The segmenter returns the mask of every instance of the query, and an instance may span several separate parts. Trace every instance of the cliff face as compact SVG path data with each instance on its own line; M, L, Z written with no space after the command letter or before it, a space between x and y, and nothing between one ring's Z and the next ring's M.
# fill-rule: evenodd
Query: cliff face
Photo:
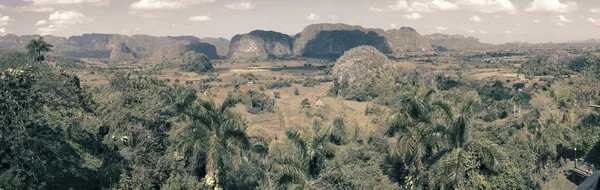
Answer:
M413 51L423 52L432 51L433 49L428 39L420 35L417 31L412 28L408 27L402 27L399 29L395 29L386 31L387 35L388 42L392 48L392 52L396 53L407 52L415 52Z
M234 36L231 41L228 57L233 60L248 61L261 61L269 59L271 57L279 58L289 56L292 54L292 40L290 36L277 32L256 30L258 31L253 31L247 34L243 34Z
M458 51L463 50L481 50L494 47L490 44L481 43L478 38L472 37L466 37L462 35L453 35L441 34L438 33L425 36L429 40L431 44L439 49L458 50Z
M114 34L85 34L80 36L73 36L66 38L47 35L43 38L49 43L55 46L53 49L55 53L70 56L84 58L109 58L116 61L125 60L129 60L133 58L172 59L178 58L188 51L193 51L198 53L202 53L213 59L219 58L214 45L202 42L197 38L185 38L179 39L171 37L159 37L144 35L136 35L130 36ZM20 51L24 51L25 46L31 39L38 38L38 35L30 35L18 36L10 34L0 38L0 49L10 49Z
M207 43L212 45L216 47L217 54L222 57L226 57L228 55L230 46L230 41L224 38L203 38L199 41L202 42Z
M364 28L360 26L353 26L345 24L315 24L307 26L300 34L296 35L293 48L293 52L295 56L319 57L339 57L346 51L358 46L365 45L371 46L386 54L397 54L409 51L431 51L432 48L427 39L424 38L412 28L404 27L399 30L384 31L380 29L374 29Z

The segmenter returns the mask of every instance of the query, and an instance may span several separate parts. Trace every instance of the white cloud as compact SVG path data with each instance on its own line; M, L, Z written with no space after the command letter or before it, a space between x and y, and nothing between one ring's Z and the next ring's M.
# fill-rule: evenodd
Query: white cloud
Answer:
M454 11L459 10L459 6L456 4L443 0L433 0L433 1L426 3L431 9L438 11Z
M132 3L130 6L131 9L138 10L170 10L181 9L186 7L187 6L182 3L177 1L154 0L140 0L140 1Z
M595 13L600 13L600 7L595 7L597 8L593 8L589 10L590 12Z
M86 3L91 4L103 6L109 5L111 1L109 0L23 0L26 2L32 2L34 6L35 5L58 5L77 4L82 4Z
M234 10L250 10L255 8L255 5L253 3L249 2L245 1L247 2L237 2L226 4L226 8Z
M470 30L466 32L468 33L475 34L476 33L483 34L487 34L487 32L483 30L478 31L474 30Z
M481 18L476 15L475 15L473 16L468 20L470 20L476 22L482 22Z
M198 15L200 16L189 17L188 20L190 21L199 22L203 22L211 20L211 18L207 15Z
M0 27L0 35L4 35L8 33L6 29L7 28L2 27L1 29Z
M529 12L550 13L561 13L570 12L574 11L578 9L578 6L576 2L571 1L567 1L563 3L562 3L558 0L535 0L524 10Z
M573 20L569 19L562 15L559 15L558 17L557 15L556 24L560 26L564 26L568 23L571 23L572 21Z
M9 22L14 20L9 16L0 14L0 27L2 27L8 25Z
M35 26L42 26L47 24L47 21L45 20L38 20L40 21L36 22Z
M450 28L440 26L435 28L435 29L439 31L445 31L449 29Z
M312 13L306 17L306 20L309 20L314 21L319 20L320 16L313 13Z
M395 4L389 5L388 8L391 11L409 11L410 9L410 8L406 0L398 0Z
M413 2L411 5L411 11L418 12L432 12L432 11L427 4L419 2Z
M462 8L464 8L473 11L484 13L516 13L516 9L513 3L509 0L460 0L456 3Z
M72 11L58 11L49 15L48 19L38 21L35 25L39 27L36 32L43 35L54 33L54 32L66 29L70 25L79 25L86 24L95 20L89 17L88 17L81 13Z
M411 20L416 20L422 18L421 14L417 13L410 13L412 14L408 14L404 15L404 18Z
M540 23L542 21L538 20L533 20L534 23Z
M375 12L384 12L384 10L380 8L372 7L367 7L370 11Z
M336 15L330 15L329 14L328 19L335 19L340 18Z
M389 26L392 28L396 28L398 26L395 24L390 24Z
M587 18L587 21L592 24L598 26L600 26L600 21L592 18Z
M505 30L504 33L508 34L512 34L513 32L509 30Z
M50 12L54 11L54 8L48 6L34 5L28 5L11 7L0 5L0 9L2 10L6 10L14 12Z

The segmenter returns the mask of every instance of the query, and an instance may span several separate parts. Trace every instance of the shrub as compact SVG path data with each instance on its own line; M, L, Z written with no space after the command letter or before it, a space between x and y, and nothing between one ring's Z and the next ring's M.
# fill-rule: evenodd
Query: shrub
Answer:
M294 91L294 94L297 96L301 95L300 94L298 88L296 87Z
M311 105L308 99L306 97L301 103L302 108L310 108L311 106Z
M275 91L274 93L274 97L278 99L282 97L280 97L280 92L279 91Z

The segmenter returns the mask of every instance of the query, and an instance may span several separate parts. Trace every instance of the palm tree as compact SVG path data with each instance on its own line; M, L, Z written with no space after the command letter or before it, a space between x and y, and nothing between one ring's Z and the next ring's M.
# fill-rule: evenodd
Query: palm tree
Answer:
M191 166L196 166L200 156L204 156L206 160L205 168L206 172L204 179L207 185L212 186L216 189L223 183L220 179L224 176L223 169L225 162L234 155L248 149L250 145L249 139L245 132L245 123L239 114L233 113L228 109L236 104L229 95L220 106L216 105L212 98L207 94L205 99L201 99L196 106L184 114L183 118L186 124L179 132L180 138L178 149L187 156L192 163Z
M419 88L407 89L402 95L400 102L401 106L399 111L390 118L390 126L386 134L391 137L398 134L395 156L403 160L403 163L410 168L412 174L418 174L422 167L422 161L424 157L442 149L445 141L443 134L446 130L444 123L450 122L452 117L450 108L447 104L437 101L432 101L432 96L436 91L430 90L425 93L421 93ZM416 175L410 178L416 181L419 180ZM438 116L444 116L440 120Z
M450 152L445 154L433 165L432 165L429 177L429 187L433 189L491 189L487 185L486 179L487 175L500 172L500 170L498 162L502 156L499 145L487 140L475 140L466 142L462 147L455 148Z
M54 46L45 42L43 37L40 36L38 39L33 39L27 44L26 49L27 49L30 56L34 61L38 61L41 63L44 59L43 53L52 52L54 51L52 49Z
M490 141L484 140L472 140L468 139L468 128L470 125L470 121L473 115L473 108L477 103L473 97L469 97L460 108L459 113L453 120L448 129L449 139L453 149L448 153L444 154L431 168L431 173L429 177L429 182L430 188L453 189L487 189L485 181L481 181L490 173L497 172L497 162L501 156L500 147L496 144Z
M319 125L315 124L315 134L312 139L307 139L296 131L287 131L286 134L287 137L299 151L299 154L293 155L286 154L273 157L273 163L269 171L275 174L275 188L279 189L284 188L290 184L297 184L301 187L304 187L310 178L318 176L324 166L326 156L329 150L327 147L332 128L330 126L323 128Z

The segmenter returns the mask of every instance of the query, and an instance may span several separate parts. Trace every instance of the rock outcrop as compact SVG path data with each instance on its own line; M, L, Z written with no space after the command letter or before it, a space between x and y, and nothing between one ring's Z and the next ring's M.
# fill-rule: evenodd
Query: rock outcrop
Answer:
M245 61L263 61L272 58L283 58L292 55L292 40L290 36L278 32L257 30L246 34L237 35L232 38L228 56L230 60Z
M337 81L334 87L339 95L343 96L347 99L352 99L360 101L366 101L379 95L378 89L372 85L375 81L387 78L393 74L392 62L381 52L377 49L371 46L360 46L347 51L338 59L333 68L333 75Z
M363 45L373 46L380 51L386 54L398 54L409 51L413 52L420 51L431 51L432 48L427 39L418 34L414 29L406 27L396 30L385 31L380 29L372 29L344 24L316 24L308 26L300 33L295 36L293 51L295 56L318 57L330 57L337 58L350 49Z
M436 49L441 50L454 50L458 51L465 50L483 50L494 46L490 44L481 43L478 38L472 37L466 37L462 35L449 35L445 34L435 33L436 34L427 35L425 36Z
M204 42L195 37L187 38L159 37L144 35L136 35L130 36L115 34L94 34L84 34L80 36L72 36L68 38L58 37L49 35L43 36L46 41L54 46L53 51L58 54L82 58L108 58L115 61L129 60L135 58L170 59L180 58L185 52L192 51L204 54L213 59L219 58L217 51L215 46ZM0 38L0 49L10 49L19 51L23 51L27 43L32 39L40 37L39 35L28 35L18 36L10 34Z

